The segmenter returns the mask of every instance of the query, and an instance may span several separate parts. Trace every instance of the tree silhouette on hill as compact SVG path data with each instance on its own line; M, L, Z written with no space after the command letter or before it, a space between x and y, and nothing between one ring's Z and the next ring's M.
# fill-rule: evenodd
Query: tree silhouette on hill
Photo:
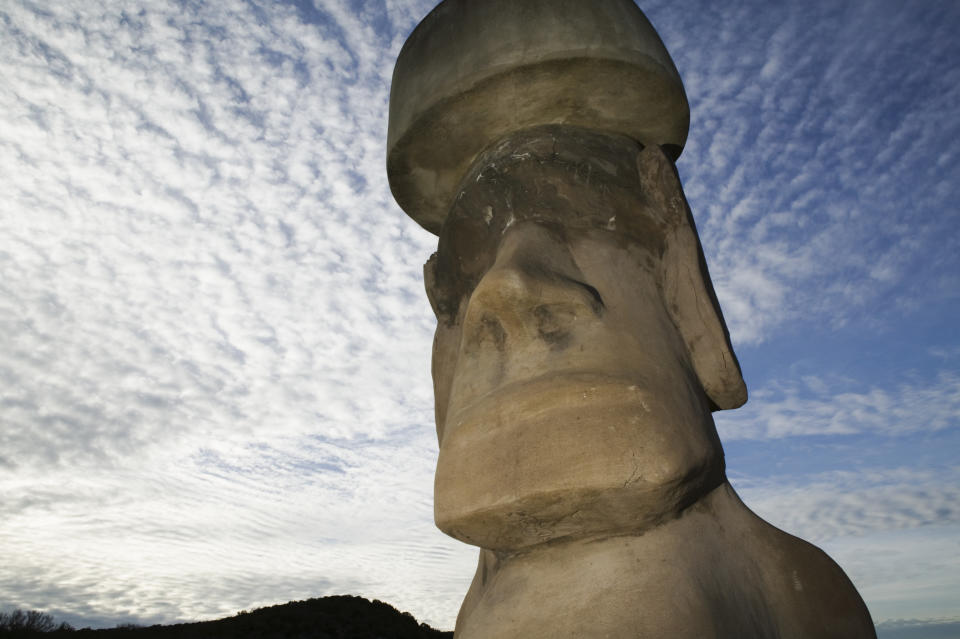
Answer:
M75 630L66 624L57 625L51 616L45 613L16 611L8 616L20 613L17 619L31 615L44 617L43 623L32 627L6 628L0 624L0 637L68 637L77 639L94 634L105 639L123 639L129 637L140 639L189 639L193 638L218 639L242 638L247 639L437 639L452 638L452 632L441 632L419 622L411 615L378 600L370 601L361 597L344 595L297 601L259 609L219 620L161 626L137 627L125 626L109 629L88 629Z
M0 635L4 636L21 635L30 635L60 631L65 632L74 630L71 626L65 622L58 624L51 615L36 610L25 611L18 609L8 613L0 612Z

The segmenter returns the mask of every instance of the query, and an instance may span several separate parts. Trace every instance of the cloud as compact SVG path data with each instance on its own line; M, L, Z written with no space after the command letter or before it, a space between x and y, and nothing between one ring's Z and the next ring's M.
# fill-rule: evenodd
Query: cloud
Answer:
M878 639L954 639L960 635L960 621L952 620L935 620L931 621L911 619L913 620L899 620L885 622L877 625L877 631Z
M291 439L274 437L239 448L216 442L188 457L146 461L148 469L88 470L82 478L67 470L41 476L21 474L22 480L4 483L15 499L3 503L4 528L0 543L18 550L8 558L0 589L0 600L14 605L45 609L54 604L73 619L96 616L151 622L223 616L241 609L312 596L355 592L388 600L436 624L448 626L472 575L475 552L443 536L432 524L432 477L435 455L431 433L407 437L398 435L389 440L352 442L319 437Z
M817 542L843 537L860 536L878 532L960 523L960 467L925 471L903 466L895 469L873 468L856 471L835 471L780 478L752 478L748 476L734 477L733 483L750 507L770 522L805 539Z
M344 417L344 398L317 396L363 379L375 391L369 404L407 403L402 375L411 360L425 361L431 321L419 280L419 265L431 242L391 206L381 164L386 82L376 61L388 53L368 46L358 55L349 46L370 40L348 37L349 44L321 37L320 29L299 22L292 7L278 4L264 22L245 4L192 7L193 16L158 2L134 16L101 14L88 5L77 5L77 22L68 2L48 14L15 5L6 52L26 61L15 68L7 101L7 136L15 132L21 156L9 174L10 201L30 215L4 216L5 232L5 367L22 420L39 417L69 428L71 457L87 445L111 458L113 445L123 454L210 423L234 422L237 430L279 426L297 432L314 427L317 411ZM331 96L346 69L359 75ZM355 22L336 26L352 35L360 27ZM419 402L427 402L425 379L421 377ZM317 407L289 401L313 397ZM29 461L28 450L17 450L16 457ZM315 76L304 85L304 66ZM102 442L87 437L100 430Z
M872 434L886 436L903 436L918 432L952 429L960 425L960 377L954 371L942 371L930 382L904 382L894 388L864 387L847 380L807 375L804 380L771 384L754 392L750 404L733 413L716 415L718 427L724 440L779 438L796 436Z
M960 122L945 116L960 99L960 73L950 61L960 55L960 47L951 34L960 21L957 7L949 2L921 7L889 3L868 6L827 3L757 7L753 2L725 3L721 10L650 1L643 6L662 35L686 83L692 111L691 133L679 166L734 343L750 345L766 342L783 326L811 321L837 328L853 322L877 330L932 303L957 299L954 274L959 271L954 209L947 203L957 195L956 151L948 141L960 137Z
M436 241L413 225L392 202L383 166L388 84L398 46L429 3L390 3L360 14L348 3L148 3L131 10L67 1L46 10L19 3L5 8L0 49L6 81L0 97L0 166L4 168L0 308L0 484L4 488L2 545L19 549L0 582L0 601L29 608L55 608L73 620L110 618L149 622L223 615L244 608L341 591L378 596L438 625L450 625L473 569L474 552L442 536L432 525L431 489L435 449L429 367L432 320L419 269Z
M927 352L932 356L945 361L954 361L960 358L960 346L953 346L949 347L930 347Z

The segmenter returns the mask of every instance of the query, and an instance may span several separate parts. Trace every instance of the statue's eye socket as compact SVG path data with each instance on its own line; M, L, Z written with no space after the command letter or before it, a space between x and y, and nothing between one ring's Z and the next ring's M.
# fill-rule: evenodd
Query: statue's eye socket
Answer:
M432 285L431 302L437 315L453 318L495 260L498 246L510 228L529 222L533 222L562 236L570 229L594 229L629 234L632 229L630 206L624 204L621 194L608 189L600 195L589 192L596 201L587 198L584 206L577 206L569 199L555 194L537 196L533 191L513 191L508 199L502 193L492 192L485 197L469 198L454 205L440 235ZM488 202L501 203L494 207Z

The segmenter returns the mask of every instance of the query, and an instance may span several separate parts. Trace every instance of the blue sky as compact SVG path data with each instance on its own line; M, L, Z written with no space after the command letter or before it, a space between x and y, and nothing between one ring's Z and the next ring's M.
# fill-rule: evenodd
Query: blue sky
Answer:
M436 626L450 628L473 571L476 551L443 536L432 524L432 473L436 457L429 366L433 319L422 287L421 268L437 241L404 216L391 198L384 169L389 80L399 47L433 1L404 1L32 2L13 0L0 7L0 543L0 609L39 608L80 626L204 619L294 599L348 592L383 599ZM716 415L732 481L747 503L770 522L823 546L848 571L886 638L960 637L960 274L960 39L960 4L950 1L650 2L640 4L663 37L684 80L693 112L689 141L678 165L752 399L744 408Z

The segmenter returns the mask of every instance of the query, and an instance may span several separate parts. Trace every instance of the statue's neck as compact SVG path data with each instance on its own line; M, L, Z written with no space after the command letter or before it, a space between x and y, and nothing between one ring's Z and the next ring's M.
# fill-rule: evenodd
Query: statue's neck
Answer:
M484 639L509 636L527 638L608 636L612 637L663 636L662 631L670 627L672 636L691 639L717 636L704 628L689 626L691 619L711 619L713 605L727 597L762 598L762 593L749 590L758 586L731 573L727 591L719 592L714 573L729 558L718 556L738 551L728 538L750 528L753 517L724 481L701 500L683 510L679 516L640 526L636 531L619 535L554 541L512 552L482 551L477 572L457 621L457 639ZM743 636L776 636L761 629ZM657 632L643 632L646 623ZM729 592L743 587L744 592Z

